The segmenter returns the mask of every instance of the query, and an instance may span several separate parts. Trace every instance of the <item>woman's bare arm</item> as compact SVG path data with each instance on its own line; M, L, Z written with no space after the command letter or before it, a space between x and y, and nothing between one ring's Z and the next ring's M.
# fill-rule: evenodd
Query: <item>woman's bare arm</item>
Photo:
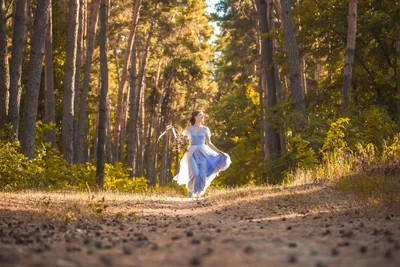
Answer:
M211 133L208 127L206 127L206 144L212 149L218 153L222 154L226 154L220 150L213 145L211 141Z

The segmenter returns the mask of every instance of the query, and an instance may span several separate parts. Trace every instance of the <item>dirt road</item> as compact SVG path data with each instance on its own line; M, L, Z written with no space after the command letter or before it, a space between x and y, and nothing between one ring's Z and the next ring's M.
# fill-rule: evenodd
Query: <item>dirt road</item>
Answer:
M377 206L371 207L355 201L343 193L324 185L309 185L290 188L258 188L212 193L206 200L196 201L188 198L147 196L142 198L131 198L127 196L92 196L88 194L64 195L53 193L36 193L24 194L0 193L0 266L199 266L386 266L400 266L400 215L398 211Z

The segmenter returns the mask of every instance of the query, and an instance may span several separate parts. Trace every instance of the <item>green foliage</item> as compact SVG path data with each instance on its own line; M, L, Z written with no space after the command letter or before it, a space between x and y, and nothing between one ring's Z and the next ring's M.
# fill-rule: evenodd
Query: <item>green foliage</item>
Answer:
M20 145L18 141L14 141L12 142L0 142L0 188L4 190L11 190L20 188L25 186L28 182L28 176L26 172L26 167L29 163L29 160L19 153L20 149Z
M179 185L175 182L168 182L163 186L159 188L157 188L156 192L166 193L174 195L174 194L182 196L186 196L188 194L188 190L187 190L185 185Z
M310 146L310 142L307 141L303 139L300 135L296 135L296 136L290 138L289 142L290 146L288 148L288 153L294 155L294 161L296 162L297 168L308 169L314 167L318 163L318 159L314 151Z
M117 173L116 172L117 176L111 176L106 171L105 178L105 189L118 192L129 192L144 193L148 192L149 188L148 181L147 179L143 177L139 177L131 179L130 180L129 176L124 177L125 173ZM107 164L108 169L109 168L114 166Z
M331 128L327 131L326 136L323 147L322 148L323 155L326 155L326 152L331 152L338 153L339 151L342 152L347 149L347 144L345 140L346 135L345 134L346 127L349 123L350 119L348 118L339 118L338 120L331 123ZM326 156L323 158L326 159Z
M35 139L35 156L33 160L30 160L20 153L21 148L18 141L0 141L0 190L11 190L34 189L48 190L55 189L71 189L84 190L93 188L97 188L96 183L96 167L89 163L68 165L62 154L56 149L50 147L49 143L45 142L44 132L48 130L53 126L44 124L39 121L37 124L37 129ZM105 187L110 190L122 192L137 192L142 193L148 191L148 182L144 177L132 179L129 178L129 168L124 166L120 162L114 165L106 164L105 169Z
M396 162L400 162L400 134L397 134L394 138L392 144L386 144L385 142L384 149L382 155L383 160L386 162L394 161Z

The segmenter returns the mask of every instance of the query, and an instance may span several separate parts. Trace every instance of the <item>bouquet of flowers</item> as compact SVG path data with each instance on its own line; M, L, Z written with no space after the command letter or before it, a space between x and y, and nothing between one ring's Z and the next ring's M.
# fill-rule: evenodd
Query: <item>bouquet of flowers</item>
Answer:
M166 134L168 130L171 130L173 134L174 140L176 145L176 149L179 151L183 149L186 149L189 143L189 141L188 137L180 134L180 131L177 131L172 125L168 125L166 128L166 129L158 138L157 142L159 142L162 137L162 136Z

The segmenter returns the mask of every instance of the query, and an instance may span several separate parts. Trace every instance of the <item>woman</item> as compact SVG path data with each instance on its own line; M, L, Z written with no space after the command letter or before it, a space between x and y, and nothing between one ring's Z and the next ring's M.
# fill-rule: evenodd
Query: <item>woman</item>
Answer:
M212 143L210 138L211 134L209 128L203 125L204 117L204 113L198 110L191 113L190 126L182 132L183 135L188 136L190 143L188 150L184 155L180 163L180 172L173 178L179 184L185 184L189 192L189 196L194 195L199 196L203 194L211 183L213 179L217 176L219 172L228 168L231 162L229 155L216 148Z

